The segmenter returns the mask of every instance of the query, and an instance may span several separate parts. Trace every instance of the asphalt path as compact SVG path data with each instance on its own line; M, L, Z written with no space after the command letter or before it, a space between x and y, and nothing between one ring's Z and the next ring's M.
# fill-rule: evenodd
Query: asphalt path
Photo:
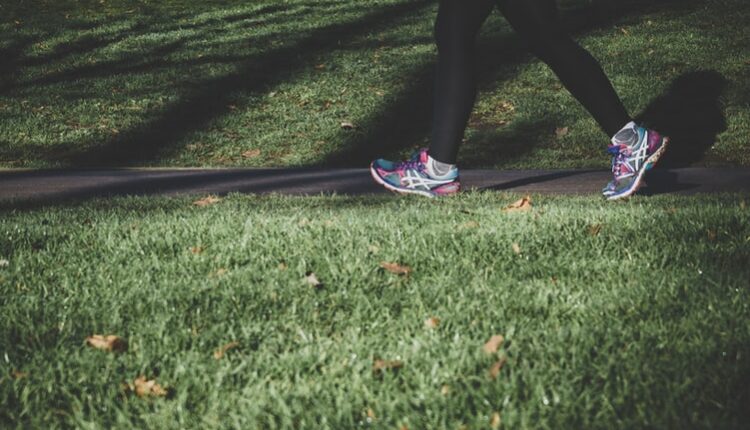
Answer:
M294 195L342 194L347 195L365 195L388 193L382 187L374 183L367 169L280 168L242 169L173 169L130 168L126 169L56 170L0 170L0 206L13 206L26 203L44 204L87 199L95 197L125 195L158 195L163 196L215 194L222 195L234 192L258 194L276 193ZM489 190L536 194L561 194L596 195L611 177L611 173L604 170L461 170L461 181L465 190ZM736 192L750 192L750 168L681 168L677 169L656 169L646 177L646 186L639 192L643 195Z

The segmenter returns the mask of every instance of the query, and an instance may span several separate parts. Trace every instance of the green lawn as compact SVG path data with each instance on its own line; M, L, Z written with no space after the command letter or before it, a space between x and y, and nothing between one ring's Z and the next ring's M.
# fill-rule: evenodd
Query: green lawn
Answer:
M0 217L0 426L24 428L412 428L587 428L742 428L747 425L750 396L750 216L745 195L636 198L618 205L587 197L534 197L531 212L507 213L501 210L520 196L484 191L436 201L388 197L263 197L232 195L206 208L192 205L193 198L119 198L31 210L3 209ZM130 343L127 353L108 353L85 346L91 334L120 335ZM170 392L165 398L140 398L123 387L140 376L155 380ZM411 267L409 275L396 275L379 268L384 261ZM496 353L486 354L482 346L497 333L506 339ZM377 359L399 361L401 368L372 371ZM212 354L230 341L239 343L218 360ZM494 363L505 361L495 380L488 375ZM311 271L323 285L316 288L304 279ZM424 325L428 318L440 319L435 328Z
M58 167L116 165L197 166L365 166L374 156L403 156L428 140L435 51L431 35L436 2L393 0L257 0L252 2L111 0L92 1L7 0L0 3L0 167ZM750 133L750 34L745 29L750 17L750 3L744 0L664 1L619 0L620 12L604 14L580 6L581 0L564 1L573 33L602 63L630 111L674 137L673 146L665 165L750 165L747 137ZM498 13L490 19L481 36L481 94L460 157L464 167L534 168L605 167L609 161L603 152L606 137L545 66L529 56ZM354 129L341 128L343 122L353 123Z

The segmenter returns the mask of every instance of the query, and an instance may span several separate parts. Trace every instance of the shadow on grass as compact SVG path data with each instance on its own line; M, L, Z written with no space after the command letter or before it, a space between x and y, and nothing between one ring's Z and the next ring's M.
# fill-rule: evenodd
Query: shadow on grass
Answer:
M230 101L234 95L258 93L293 78L295 74L321 53L333 49L343 40L350 39L355 35L392 25L394 20L427 7L430 2L418 1L385 6L365 14L361 18L342 23L337 23L313 30L305 37L298 41L270 51L243 59L238 71L197 85L196 89L186 92L182 99L159 116L137 128L125 131L105 143L90 142L84 151L74 151L61 157L65 163L72 166L111 165L131 165L157 158L179 149L178 144L186 135L204 128L213 120L228 113Z
M704 159L707 152L716 141L718 135L727 129L726 119L721 104L721 98L728 82L721 74L713 70L689 72L675 79L666 91L652 102L638 117L638 121L642 122L671 138L669 149L660 162L659 167L686 167Z

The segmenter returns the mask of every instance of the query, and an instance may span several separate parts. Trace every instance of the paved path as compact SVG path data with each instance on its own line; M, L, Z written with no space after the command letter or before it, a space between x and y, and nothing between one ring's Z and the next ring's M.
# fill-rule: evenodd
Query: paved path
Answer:
M355 195L385 193L381 187L373 183L367 169L111 169L107 170L0 170L0 204L8 205L10 201L32 203L46 203L89 198L97 196L132 195L225 194L231 192L254 193L278 193L300 195L331 193ZM462 170L462 183L466 189L484 189L510 191L521 193L562 194L597 194L610 177L610 173L603 170L525 170L509 171L487 170ZM669 193L682 194L728 192L750 192L750 168L685 168L668 170L654 170L647 179L648 186L643 189L643 194L656 194Z

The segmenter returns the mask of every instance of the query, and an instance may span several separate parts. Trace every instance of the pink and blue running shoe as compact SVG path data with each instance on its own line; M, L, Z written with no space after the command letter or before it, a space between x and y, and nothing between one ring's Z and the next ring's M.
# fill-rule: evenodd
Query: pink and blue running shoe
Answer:
M371 163L370 170L373 179L387 189L402 194L416 194L428 197L438 197L457 193L460 189L458 170L454 168L447 175L439 177L430 176L427 172L428 154L427 149L421 149L408 160L403 162L394 162L382 159L375 160Z
M616 200L626 198L634 194L642 184L645 173L653 168L666 149L670 138L662 136L658 132L641 127L635 127L638 135L637 143L630 145L615 142L607 148L612 157L612 166L613 180L601 191L607 200Z

